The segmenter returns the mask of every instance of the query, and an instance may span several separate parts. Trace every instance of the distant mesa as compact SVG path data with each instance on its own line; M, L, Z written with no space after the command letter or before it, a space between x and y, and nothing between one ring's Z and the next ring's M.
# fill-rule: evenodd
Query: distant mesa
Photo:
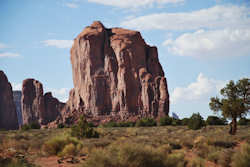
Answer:
M20 125L24 124L22 122L22 110L21 103L22 91L21 91L15 90L17 91L13 91L13 99L16 107L16 111L18 120L18 124Z
M175 119L179 119L179 117L176 113L172 112L172 117Z
M3 71L0 71L0 129L11 130L19 129L18 128L18 122L15 104L14 104L12 88L10 83L9 82L7 77Z
M91 120L101 121L110 120L133 120L145 117L150 117L157 118L168 114L169 110L169 97L166 79L158 58L157 48L147 45L139 32L120 28L115 28L107 29L100 21L95 21L91 26L87 26L74 40L74 43L71 49L71 62L72 66L74 87L70 92L69 99L63 112L63 117L65 122L74 121L82 114L86 115Z
M51 122L56 120L56 119L60 114L60 112L64 106L64 103L59 102L57 99L52 96L51 92L50 92L43 94L43 84L38 81L34 79L27 79L23 81L22 88L22 99L21 97L22 110L23 124L38 123L42 125L46 125Z

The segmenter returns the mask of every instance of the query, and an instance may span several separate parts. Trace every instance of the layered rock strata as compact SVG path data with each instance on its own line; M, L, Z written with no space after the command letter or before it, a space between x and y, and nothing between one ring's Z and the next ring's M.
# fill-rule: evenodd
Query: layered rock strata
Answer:
M105 28L101 22L95 22L90 26L86 27L74 40L74 43L71 49L71 58L73 77L74 88L70 92L70 94L64 114L75 115L83 114L94 118L106 116L115 117L121 120L127 120L133 117L152 117L157 118L168 114L169 110L169 97L166 79L158 58L157 48L147 45L139 32L120 28L115 28L109 29Z

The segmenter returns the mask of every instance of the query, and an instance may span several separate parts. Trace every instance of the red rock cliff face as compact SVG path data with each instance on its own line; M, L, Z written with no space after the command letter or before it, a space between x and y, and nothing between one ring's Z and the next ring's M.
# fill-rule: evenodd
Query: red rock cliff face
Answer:
M21 98L22 108L23 124L29 124L35 122L36 122L42 125L45 125L57 119L57 117L60 117L60 112L64 106L64 103L59 102L57 99L52 96L51 92L45 93L45 96L43 93L43 86L39 81L32 79L27 79L23 81L22 92L22 100Z
M22 108L23 124L28 124L36 122L41 124L45 113L44 103L43 90L43 86L39 81L32 79L27 79L23 81L22 90L22 100L21 98Z
M157 48L147 45L139 32L120 28L107 29L99 22L94 22L92 25L87 27L77 36L71 49L71 60L72 66L74 87L71 91L69 101L67 102L68 110L72 112L81 112L86 114L95 116L106 115L118 115L123 121L133 116L148 117L158 117L168 114L169 110L169 98L166 79L158 58Z
M18 122L17 115L14 102L13 99L13 94L11 85L8 81L8 79L2 70L1 72L0 70L0 129L11 130L18 129Z

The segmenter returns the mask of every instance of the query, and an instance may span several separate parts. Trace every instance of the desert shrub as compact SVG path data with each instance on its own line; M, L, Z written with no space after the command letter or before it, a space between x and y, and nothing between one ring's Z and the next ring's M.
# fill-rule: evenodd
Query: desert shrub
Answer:
M72 143L66 145L65 146L60 154L60 156L71 155L76 155L77 152L76 145L75 145Z
M135 123L133 122L117 122L112 121L108 122L104 124L101 125L101 127L109 128L112 127L134 127L135 125Z
M91 127L90 128L88 123L82 115L80 118L80 119L77 124L72 126L71 129L71 135L78 138L98 138L99 136L98 132L96 131Z
M139 127L147 127L156 126L157 125L156 121L152 118L145 118L141 119L136 122L136 126Z
M182 125L182 124L181 120L173 118L172 123L173 126L177 126Z
M223 167L230 167L231 160L233 152L233 149L226 149L222 151L221 152L219 156L218 164L222 166Z
M90 122L88 122L88 126L91 127L97 127L94 123Z
M188 125L189 129L196 130L201 129L204 125L205 127L205 123L202 117L199 113L196 114L195 112L190 118L188 122Z
M123 167L169 167L184 166L184 155L180 153L172 154L166 154L149 146L147 146L140 144L124 143L126 144L118 145L112 145L110 146L106 149L97 149L93 151L91 155L83 165L83 167L118 167L116 166Z
M211 151L213 152L209 152L207 156L207 159L210 161L215 163L216 165L218 163L220 156L221 152L219 151Z
M64 128L66 126L62 123L59 123L57 126L57 128Z
M191 161L189 166L192 167L205 167L205 160L199 157L195 157L197 158L193 158Z
M116 126L121 127L134 127L135 126L135 122L120 122L116 124L118 125Z
M80 141L76 138L68 136L63 135L61 136L57 136L48 140L48 141L43 144L43 151L49 155L70 155L75 154L77 150L76 149L75 150L76 146L81 145Z
M0 166L3 167L34 167L36 166L30 163L25 159L9 158L2 159L0 156Z
M225 125L227 121L225 118L220 118L216 116L208 116L207 121L206 119L206 124L209 125Z
M242 144L239 150L235 152L235 153L232 158L232 167L249 167L250 165L250 145L245 143L246 144Z
M236 123L239 125L250 125L250 120L246 118L242 118Z
M187 126L189 121L189 118L184 118L181 120L181 124L185 126Z
M118 127L117 123L113 121L111 121L106 123L105 123L100 126L103 127L108 128L113 127Z
M161 126L172 125L173 118L168 116L164 116L166 117L161 117L159 121L159 125Z
M22 125L21 130L26 131L32 129L40 129L41 127L39 123L35 122L28 124L26 124Z

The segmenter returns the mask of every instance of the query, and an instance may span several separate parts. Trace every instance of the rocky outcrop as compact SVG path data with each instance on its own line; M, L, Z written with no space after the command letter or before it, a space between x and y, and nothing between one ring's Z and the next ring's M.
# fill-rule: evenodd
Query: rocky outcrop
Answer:
M45 116L43 119L45 123L46 124L47 124L55 120L59 117L60 117L60 112L63 108L65 104L65 103L60 102L58 99L53 97L51 92L47 92L46 94L45 92L44 98L45 112L44 116Z
M11 130L18 129L18 122L15 105L13 100L13 96L12 87L8 80L7 76L5 75L3 71L0 71L0 129Z
M105 116L118 117L122 120L126 120L133 117L152 117L156 118L168 114L169 110L169 98L166 79L158 58L157 48L147 45L139 32L120 28L107 29L99 22L95 22L90 26L86 27L74 40L74 43L71 49L71 58L73 77L74 88L71 90L65 113L71 113L67 115L78 115L82 113L88 116L95 118Z
M34 79L27 79L23 81L22 88L22 108L23 124L38 123L43 123L43 117L45 117L44 99L43 94L43 85L38 81Z
M16 111L18 120L18 124L21 125L22 125L22 111L21 102L22 92L20 91L13 91L13 99L16 107Z
M45 96L43 93L43 86L39 81L32 79L27 79L23 81L22 92L22 108L23 124L28 124L36 122L42 125L45 125L55 120L60 114L61 109L64 107L64 103L59 102L57 99L52 96L51 92L45 93Z

